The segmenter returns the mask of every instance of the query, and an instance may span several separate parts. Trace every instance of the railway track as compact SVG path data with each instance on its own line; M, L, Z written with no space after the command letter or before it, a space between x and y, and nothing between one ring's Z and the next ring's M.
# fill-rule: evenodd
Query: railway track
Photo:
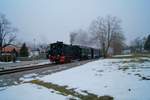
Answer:
M14 73L19 72L28 71L38 69L44 68L48 67L46 68L50 67L59 65L60 64L51 63L50 64L38 65L31 66L25 67L21 67L10 69L8 69L0 70L0 77L2 75ZM70 63L78 63L74 61L72 62ZM75 65L78 66L78 65L79 64ZM81 62L82 62L82 61L81 60ZM83 62L84 62L84 61L83 60ZM88 60L88 62L89 62L89 61ZM68 64L69 64L69 63L68 62Z
M56 65L57 64L45 64L43 65L38 65L27 67L16 68L10 69L1 70L0 73L0 75L9 74L19 72L32 70L37 69L49 67Z

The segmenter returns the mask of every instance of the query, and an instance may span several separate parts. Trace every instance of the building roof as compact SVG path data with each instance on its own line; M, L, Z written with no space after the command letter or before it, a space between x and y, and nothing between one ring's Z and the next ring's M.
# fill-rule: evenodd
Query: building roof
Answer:
M2 49L2 52L11 52L15 49L18 53L20 51L20 47L19 49L18 47L13 45L10 45Z

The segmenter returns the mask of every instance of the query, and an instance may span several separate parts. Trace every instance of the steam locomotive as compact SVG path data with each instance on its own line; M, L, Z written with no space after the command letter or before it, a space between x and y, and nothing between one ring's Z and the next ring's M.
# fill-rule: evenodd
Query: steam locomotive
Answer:
M101 57L100 50L101 49L96 49L88 47L76 45L69 45L65 44L62 42L57 41L56 43L53 43L48 46L47 54L47 58L52 62L57 63L65 63L70 62L74 60L81 60L92 59L99 58Z

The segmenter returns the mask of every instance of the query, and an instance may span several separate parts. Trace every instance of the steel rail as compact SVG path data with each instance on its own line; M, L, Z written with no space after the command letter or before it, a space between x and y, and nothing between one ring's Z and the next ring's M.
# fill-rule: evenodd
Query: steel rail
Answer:
M45 64L43 65L37 65L25 67L21 67L9 69L5 69L0 71L0 75L9 74L19 72L27 71L37 69L49 67L56 65L57 64Z

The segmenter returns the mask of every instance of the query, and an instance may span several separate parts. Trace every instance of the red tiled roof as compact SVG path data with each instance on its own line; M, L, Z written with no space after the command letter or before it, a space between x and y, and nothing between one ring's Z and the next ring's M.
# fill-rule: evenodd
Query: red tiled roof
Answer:
M13 49L15 49L18 53L20 50L21 49L14 46L10 45L11 46L8 46L2 49L2 52L12 52Z

